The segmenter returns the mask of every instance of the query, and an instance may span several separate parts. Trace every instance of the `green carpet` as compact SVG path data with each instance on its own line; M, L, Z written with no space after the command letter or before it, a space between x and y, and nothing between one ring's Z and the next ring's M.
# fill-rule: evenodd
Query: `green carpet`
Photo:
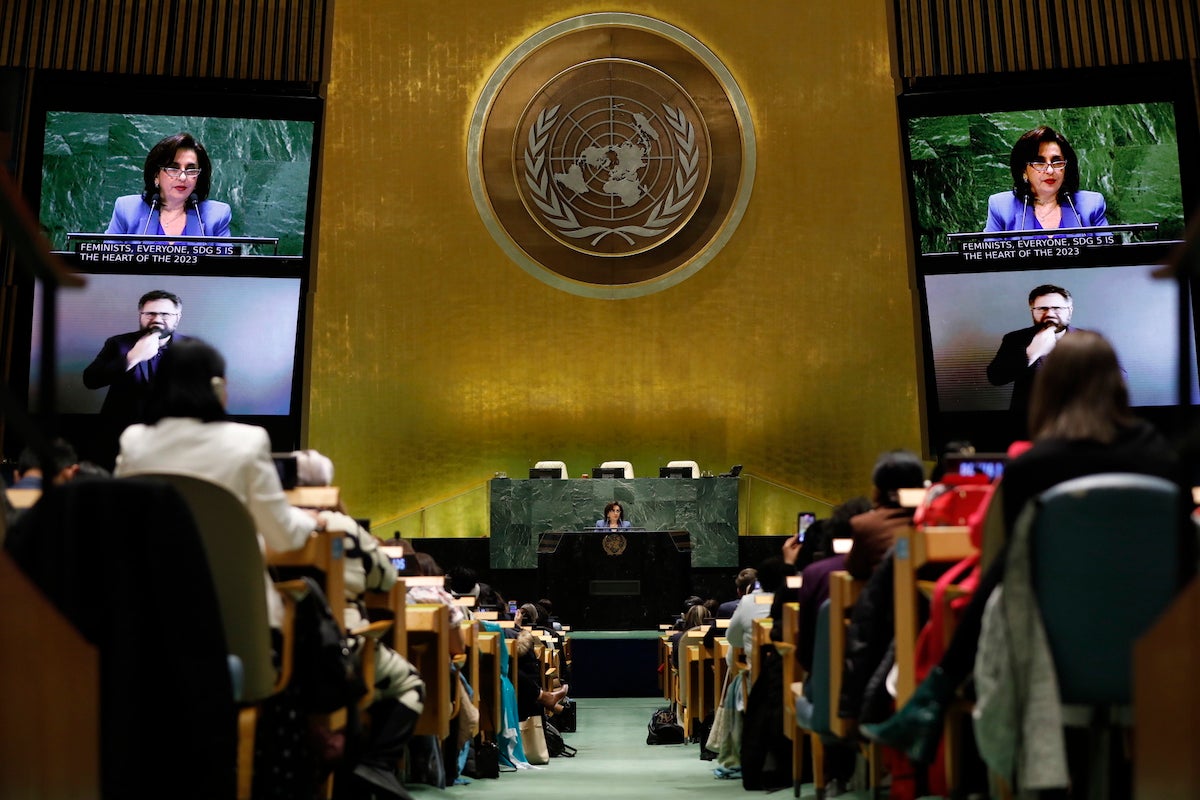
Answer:
M501 774L497 780L473 780L469 785L453 786L444 791L424 785L409 785L409 789L416 798L455 800L489 798L577 800L610 799L651 800L664 797L743 799L764 794L744 791L740 780L719 780L713 777L714 762L701 762L697 745L646 746L647 724L654 710L666 704L662 698L580 698L578 702L578 732L563 735L567 743L579 750L574 759L556 758L546 767ZM812 785L804 785L802 799L815 798ZM790 789L771 793L772 798L792 798ZM842 798L868 798L868 792L846 793Z

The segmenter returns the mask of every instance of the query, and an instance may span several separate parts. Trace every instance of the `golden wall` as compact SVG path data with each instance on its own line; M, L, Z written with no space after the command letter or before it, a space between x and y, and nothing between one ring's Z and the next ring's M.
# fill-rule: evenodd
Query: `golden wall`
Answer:
M459 536L481 534L482 483L500 469L518 478L539 458L564 459L575 476L606 459L630 460L640 476L675 458L695 459L716 473L736 463L773 482L830 502L868 491L871 464L882 448L920 448L914 327L903 204L903 180L886 3L870 0L819 3L767 0L746 5L719 0L607 4L458 0L412 0L390 3L338 0L334 8L320 196L319 257L313 304L308 443L334 458L345 498L356 515L372 517L378 534ZM488 234L472 202L466 166L468 125L475 101L498 61L537 30L567 17L602 10L645 14L677 26L707 44L733 73L749 103L757 134L757 175L745 219L718 257L677 287L637 299L605 300L579 297L544 285L507 258ZM421 531L414 511L465 492L463 513L429 514ZM783 533L795 525L791 509L750 532Z

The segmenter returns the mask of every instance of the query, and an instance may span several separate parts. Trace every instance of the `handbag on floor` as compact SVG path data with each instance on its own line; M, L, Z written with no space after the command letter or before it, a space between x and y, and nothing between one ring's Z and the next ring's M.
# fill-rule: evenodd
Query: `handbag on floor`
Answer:
M577 705L574 700L568 699L563 702L563 711L556 714L552 717L552 722L558 730L565 733L577 731Z
M528 763L532 765L545 765L549 763L549 753L540 715L533 715L520 722L520 739Z

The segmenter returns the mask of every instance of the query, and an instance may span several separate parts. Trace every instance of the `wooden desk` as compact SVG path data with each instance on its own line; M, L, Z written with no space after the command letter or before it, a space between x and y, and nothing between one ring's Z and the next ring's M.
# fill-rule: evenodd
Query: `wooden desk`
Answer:
M345 596L344 545L342 532L313 532L302 548L293 551L279 552L268 549L266 559L268 566L277 567L314 568L324 573L323 589L335 619L344 627Z
M290 504L297 507L324 510L343 511L339 488L332 486L307 486L284 491Z

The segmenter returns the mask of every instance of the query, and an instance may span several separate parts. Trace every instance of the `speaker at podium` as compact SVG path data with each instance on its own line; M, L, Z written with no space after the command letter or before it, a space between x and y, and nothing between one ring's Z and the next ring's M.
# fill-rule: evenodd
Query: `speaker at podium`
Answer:
M538 577L542 595L552 600L558 617L578 630L655 630L660 622L670 621L678 614L691 591L690 534L686 531L650 531L634 528L547 532L540 535L538 551Z

